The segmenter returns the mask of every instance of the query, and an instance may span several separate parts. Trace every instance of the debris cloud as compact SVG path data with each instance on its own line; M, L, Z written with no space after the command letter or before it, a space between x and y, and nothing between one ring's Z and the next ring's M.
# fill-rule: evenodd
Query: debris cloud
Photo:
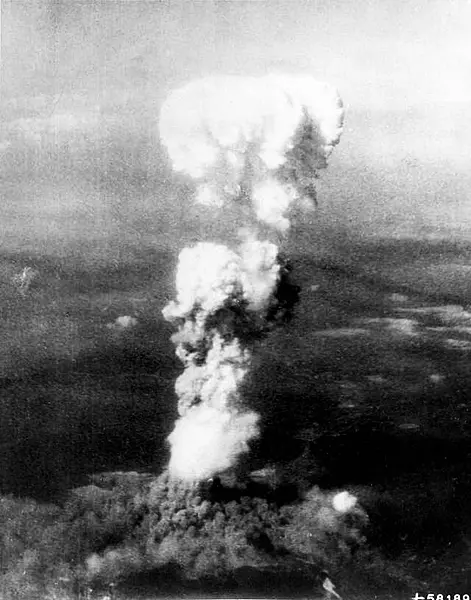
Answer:
M281 257L277 244L260 237L262 231L272 231L279 236L288 233L290 210L297 205L308 209L316 203L315 180L341 136L343 121L343 107L337 92L330 86L305 76L272 75L264 77L213 77L191 82L171 94L160 111L160 135L176 171L191 177L196 184L195 201L223 212L225 206L240 206L245 219L235 244L227 245L204 241L181 251L176 276L177 299L163 309L164 317L178 327L173 339L185 370L176 382L179 418L169 440L171 447L169 475L188 481L201 481L234 466L241 454L249 450L249 442L259 435L259 418L240 391L250 369L256 344L276 325L289 320L300 290L289 281L290 263Z

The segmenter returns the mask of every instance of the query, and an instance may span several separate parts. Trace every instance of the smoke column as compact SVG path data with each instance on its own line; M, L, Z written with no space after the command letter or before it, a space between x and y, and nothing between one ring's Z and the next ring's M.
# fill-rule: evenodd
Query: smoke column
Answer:
M215 208L222 219L226 205L240 207L246 224L239 232L239 241L231 246L203 241L180 252L176 278L177 299L163 309L164 317L178 327L172 339L185 369L176 382L179 417L169 438L171 449L169 472L172 477L195 482L210 477L235 465L239 456L248 450L248 443L259 434L259 416L251 410L240 391L251 365L255 342L266 335L272 326L287 319L297 298L296 290L289 284L289 264L280 257L278 246L269 240L259 239L262 229L287 235L290 210L296 204L307 209L316 202L315 181L319 169L327 167L327 159L340 138L343 121L342 102L334 89L309 77L272 75L260 78L216 77L195 81L173 92L162 106L159 125L161 138L173 163L174 170L190 176L196 183L195 201Z

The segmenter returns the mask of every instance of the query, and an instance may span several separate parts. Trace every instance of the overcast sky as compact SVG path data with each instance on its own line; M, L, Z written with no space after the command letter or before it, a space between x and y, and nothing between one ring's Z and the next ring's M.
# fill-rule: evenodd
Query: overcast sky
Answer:
M150 86L160 86L206 73L221 72L265 72L275 69L303 71L329 80L340 88L349 105L373 108L402 108L423 103L471 101L471 54L469 36L471 21L471 4L466 0L289 0L278 2L274 0L201 0L122 0L55 0L47 1L3 0L3 86L8 95L50 93L52 81L58 90L97 92L98 85L126 89L146 75Z
M217 73L260 74L277 71L309 73L338 87L347 107L346 131L325 178L324 203L340 220L347 211L355 214L351 224L370 223L372 231L399 232L408 210L419 224L409 231L419 236L425 219L463 235L463 222L471 223L468 197L471 129L468 106L471 101L471 3L466 0L236 0L122 0L2 0L2 52L0 152L5 156L2 166L4 182L19 167L18 151L34 149L34 162L50 164L53 147L64 143L75 158L69 165L71 176L86 167L111 171L122 161L118 177L130 182L134 170L152 169L158 162L158 138L155 123L161 101L171 88L196 77ZM95 189L84 192L62 190L64 201L47 201L47 180L43 191L49 224L55 211L65 219L62 206L77 212L73 231L68 225L62 233L61 243L93 228L117 233L115 220L130 212L116 188L105 195ZM42 235L44 220L41 199L35 186L34 219L30 219L29 236ZM3 234L13 240L19 229L17 210L4 215ZM14 195L29 196L10 187L2 194L6 205L15 204ZM93 219L87 227L83 204L94 205ZM369 166L371 173L358 173L358 164ZM56 235L60 227L49 227L49 237ZM112 203L121 204L118 216ZM21 186L29 186L24 177Z

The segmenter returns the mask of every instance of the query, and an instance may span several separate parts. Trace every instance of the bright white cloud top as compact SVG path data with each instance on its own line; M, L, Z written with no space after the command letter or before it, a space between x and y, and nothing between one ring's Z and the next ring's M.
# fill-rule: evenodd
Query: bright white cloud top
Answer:
M333 148L339 141L342 130L344 113L340 97L334 88L307 76L270 75L262 78L240 77L216 77L193 81L170 95L162 107L159 126L161 138L172 160L174 169L195 179L198 187L196 197L198 202L217 207L234 200L252 202L259 219L280 230L286 230L289 225L285 215L292 203L298 200L313 200L314 183L318 170L325 168Z

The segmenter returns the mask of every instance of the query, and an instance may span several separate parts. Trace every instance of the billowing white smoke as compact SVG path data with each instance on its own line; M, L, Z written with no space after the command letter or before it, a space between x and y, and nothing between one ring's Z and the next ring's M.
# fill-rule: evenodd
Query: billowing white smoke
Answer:
M173 338L177 345L177 354L186 367L176 383L176 391L179 398L179 412L181 417L169 439L173 449L169 467L172 474L187 479L202 479L233 465L237 456L248 449L247 442L258 434L258 416L250 411L244 411L239 393L240 385L250 368L251 354L248 347L244 347L235 335L238 323L242 328L249 314L257 316L269 307L278 279L277 247L269 242L249 241L242 244L239 254L220 244L201 243L181 251L177 273L177 301L169 304L163 311L166 320L181 322L179 331ZM252 334L257 328L256 323L251 321L249 329Z
M260 78L236 77L215 77L195 81L172 93L162 107L160 121L160 134L172 160L174 169L189 175L197 181L198 186L196 198L198 202L219 207L236 199L253 204L258 219L277 229L284 231L290 226L285 214L294 201L310 202L314 200L314 181L318 170L326 167L327 159L340 138L343 122L343 110L341 101L335 89L308 76L288 76L272 75Z
M169 470L172 475L187 480L202 480L232 467L240 454L248 451L248 441L258 434L258 415L253 412L239 412L230 409L222 410L202 404L191 409L190 413L177 421L174 431L170 434L169 439L172 446L172 454L169 464Z
M261 78L222 77L195 81L172 93L161 109L160 134L176 169L194 178L197 185L196 201L218 208L229 202L243 203L251 208L257 220L283 233L289 228L288 213L293 203L299 201L304 205L315 201L314 181L340 137L343 119L342 105L336 90L309 77L269 76ZM248 450L248 442L258 434L258 415L246 407L240 393L241 385L250 368L254 340L267 333L267 323L288 307L281 302L280 289L284 286L282 262L275 244L255 239L256 231L244 232L245 237L234 250L222 244L201 243L180 252L176 281L177 299L163 310L164 317L178 326L178 332L173 336L178 356L186 368L176 383L180 416L169 438L172 450L169 468L171 475L184 479L196 481L209 477L234 465L239 455Z
M279 266L277 262L278 249L273 243L249 240L241 244L239 254L223 245L211 243L200 243L192 248L185 248L180 253L176 279L177 295L177 302L171 302L164 310L164 317L186 318L196 305L205 314L214 312L223 306L228 298L239 293L248 303L250 310L261 310L266 306L278 278Z

